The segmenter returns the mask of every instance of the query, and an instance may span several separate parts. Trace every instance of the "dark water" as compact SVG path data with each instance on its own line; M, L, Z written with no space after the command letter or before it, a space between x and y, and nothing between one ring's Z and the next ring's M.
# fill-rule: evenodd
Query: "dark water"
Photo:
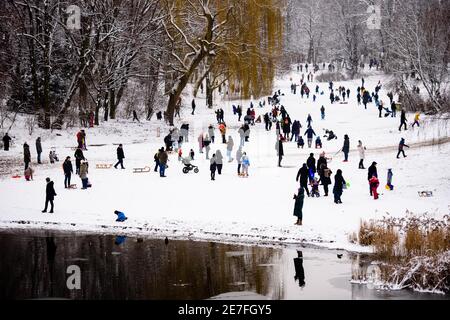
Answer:
M2 231L0 238L0 299L38 299L47 298L92 299L262 299L443 299L449 296L418 294L407 291L393 292L370 290L364 285L351 285L352 266L365 267L369 262L366 257L337 251L307 248L292 249L244 246L190 241L169 241L167 245L164 240L154 239L123 238L103 235L83 235L38 231ZM65 273L71 264L80 267L81 289L68 289L66 282L71 274Z

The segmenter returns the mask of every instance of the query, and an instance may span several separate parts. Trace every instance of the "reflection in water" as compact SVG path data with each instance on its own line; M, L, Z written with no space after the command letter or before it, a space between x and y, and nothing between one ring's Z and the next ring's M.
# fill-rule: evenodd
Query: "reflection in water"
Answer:
M305 275L303 265L303 256L302 251L297 251L298 257L294 258L295 274L295 275L294 279L299 281L299 285L300 287L304 287L305 285Z
M204 299L212 297L266 297L270 299L336 299L397 298L399 293L378 293L350 283L352 275L352 261L360 257L345 253L338 258L335 251L303 248L299 251L288 249L244 246L203 242L147 239L118 236L84 235L53 233L38 231L18 231L14 233L0 233L0 299L22 299L54 297L76 299ZM73 264L81 269L81 290L70 290L66 288L67 268ZM402 298L424 298L426 295L413 295L405 291L401 293ZM305 269L308 274L308 285L305 287Z

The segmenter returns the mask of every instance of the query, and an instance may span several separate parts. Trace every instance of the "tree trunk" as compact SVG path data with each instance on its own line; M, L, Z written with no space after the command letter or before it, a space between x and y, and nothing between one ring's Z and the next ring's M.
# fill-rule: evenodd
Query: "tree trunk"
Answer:
M208 72L208 76L206 78L206 99L207 107L210 109L214 108L213 107L213 91L211 82L210 78L210 74Z

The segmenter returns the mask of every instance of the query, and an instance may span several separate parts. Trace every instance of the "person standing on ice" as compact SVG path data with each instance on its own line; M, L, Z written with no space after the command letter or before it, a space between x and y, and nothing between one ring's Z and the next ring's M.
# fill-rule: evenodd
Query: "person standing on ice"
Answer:
M325 118L325 108L322 104L321 110L320 108L321 114L321 119L324 120Z
M308 197L309 197L308 182L309 171L306 163L304 163L302 167L299 170L296 177L296 181L299 182L300 182L300 187L304 189L305 189L306 192Z
M233 160L231 153L232 153L234 145L234 142L231 136L231 134L228 138L227 147L227 152L228 162L232 162Z
M65 189L70 188L71 182L71 176L73 172L73 168L70 157L69 155L65 160L63 164L63 171L65 176L64 183Z
M406 114L405 110L401 110L401 114L399 130L400 132L403 125L404 126L404 130L407 130L407 121Z
M401 140L399 144L397 158L398 160L401 153L402 153L404 158L408 156L405 155L404 148L405 147L410 148L409 146L405 144L405 139L403 138L401 138Z
M239 177L241 174L242 158L243 153L242 152L242 148L243 147L239 146L237 151L236 152L236 159L238 164L237 171Z
M205 147L206 155L206 160L209 160L209 156L210 148L211 141L208 134L206 134L204 139L204 143L203 141Z
M25 171L28 168L29 164L31 161L31 156L30 152L29 145L25 142L23 146L24 157Z
M276 151L277 151L278 161L278 167L282 167L281 163L284 155L283 143L283 139L282 141L281 137L278 137L275 147Z
M208 129L208 133L211 139L212 143L214 143L215 136L214 131L214 127L211 125L209 125Z
M304 191L302 187L300 187L297 194L294 194L293 200L294 198L295 202L294 209L294 213L293 215L297 217L297 222L294 224L301 226L302 224L302 219L303 217L302 212L304 200Z
M343 192L344 186L347 183L342 175L342 170L338 169L336 174L335 177L335 183L333 189L334 199L334 203L338 204L342 204L341 197Z
M378 198L378 194L377 189L379 185L379 181L377 177L374 174L369 180L369 185L371 192L371 196L373 193L374 200L377 200Z
M210 162L210 172L211 180L214 181L215 179L215 174L217 166L216 160L216 156L217 155L213 154L211 159Z
M38 164L42 164L41 161L41 156L42 150L41 139L39 136L36 140L36 144L37 158Z
M366 148L367 147L363 146L361 139L360 141L359 139L357 149L358 149L360 160L359 165L359 169L365 169L364 166L365 152Z
M348 162L348 156L350 149L350 141L348 135L346 135L348 134L344 135L344 144L342 150L342 151L344 154L344 161L342 162Z
M115 169L117 169L117 167L120 163L121 166L121 169L125 169L123 165L123 159L125 158L123 149L123 145L121 144L120 143L117 149L117 157L118 161L114 166Z
M54 205L53 200L54 202L54 197L57 195L54 188L54 182L50 180L51 179L47 177L46 180L46 194L45 207L43 211L42 209L42 213L46 213L47 212L48 204L49 202L51 206L49 214L50 213L54 213Z
M368 182L374 176L378 178L377 167L376 168L377 163L375 162L373 162L371 166L368 169ZM372 197L373 192L371 187L370 190L370 194ZM370 182L369 183L370 185Z
M307 137L308 144L308 148L311 148L313 137L314 136L316 136L316 134L310 125L307 130L306 130L304 135L308 136Z

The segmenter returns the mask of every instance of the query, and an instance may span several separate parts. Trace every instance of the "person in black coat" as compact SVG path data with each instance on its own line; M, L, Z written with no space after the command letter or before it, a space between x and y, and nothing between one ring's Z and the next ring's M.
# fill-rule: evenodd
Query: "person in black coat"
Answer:
M321 166L321 171L322 175L320 175L320 178L319 183L321 183L323 185L324 189L324 196L327 197L328 195L329 190L328 186L332 183L331 181L331 177L332 171L328 168L326 163L322 163Z
M335 184L333 190L334 198L334 202L337 204L342 204L341 197L343 192L344 184L346 184L346 182L342 175L342 170L338 169L336 174L335 177Z
M69 155L64 162L63 165L63 170L65 175L65 179L64 182L65 188L70 188L71 182L71 175L73 172L73 168L70 157Z
M114 166L117 170L117 166L120 164L121 165L121 169L125 169L123 165L123 159L125 158L123 149L123 145L121 144L119 144L119 147L117 149L117 157L118 161Z
M43 211L41 212L43 213L47 212L48 204L50 201L51 208L49 213L53 213L54 207L54 202L53 204L54 199L54 195L55 197L57 195L54 188L54 182L50 180L51 179L47 177L46 180L47 183L46 188L46 196L45 207Z
M41 164L41 156L42 150L41 139L39 136L36 141L36 145L37 157L38 164Z
M24 154L25 171L28 168L29 164L31 161L31 157L29 145L25 142L23 146Z
M12 140L10 136L9 137L8 133L5 133L5 134L2 140L3 140L4 147L4 151L9 151L10 141Z
M316 169L316 161L313 153L310 153L310 154L309 158L308 158L306 163L309 171L308 174L309 172L310 183L313 179L314 175L315 174L317 170Z
M342 150L342 151L344 154L344 162L348 162L348 156L350 149L350 141L348 135L345 135L344 138L344 144Z
M308 176L309 176L308 172L308 168L306 163L305 162L298 172L296 179L297 182L300 181L300 186L306 191L308 198L310 195L308 188Z
M75 159L76 163L76 174L79 174L80 170L81 161L84 160L86 160L83 153L82 149L79 147L78 147L74 154Z
M404 126L404 130L407 130L407 122L405 110L402 110L401 113L401 119L400 119L401 121L399 129L400 132L403 125Z
M279 138L276 144L276 148L278 157L278 167L281 167L281 162L284 155L283 142L283 140Z
M192 101L192 113L190 114L194 115L195 110L196 106L194 98Z
M368 180L369 180L374 176L378 178L377 169L376 165L378 164L375 162L373 162L371 166L368 169ZM372 187L371 189L369 185L370 194L372 197Z

